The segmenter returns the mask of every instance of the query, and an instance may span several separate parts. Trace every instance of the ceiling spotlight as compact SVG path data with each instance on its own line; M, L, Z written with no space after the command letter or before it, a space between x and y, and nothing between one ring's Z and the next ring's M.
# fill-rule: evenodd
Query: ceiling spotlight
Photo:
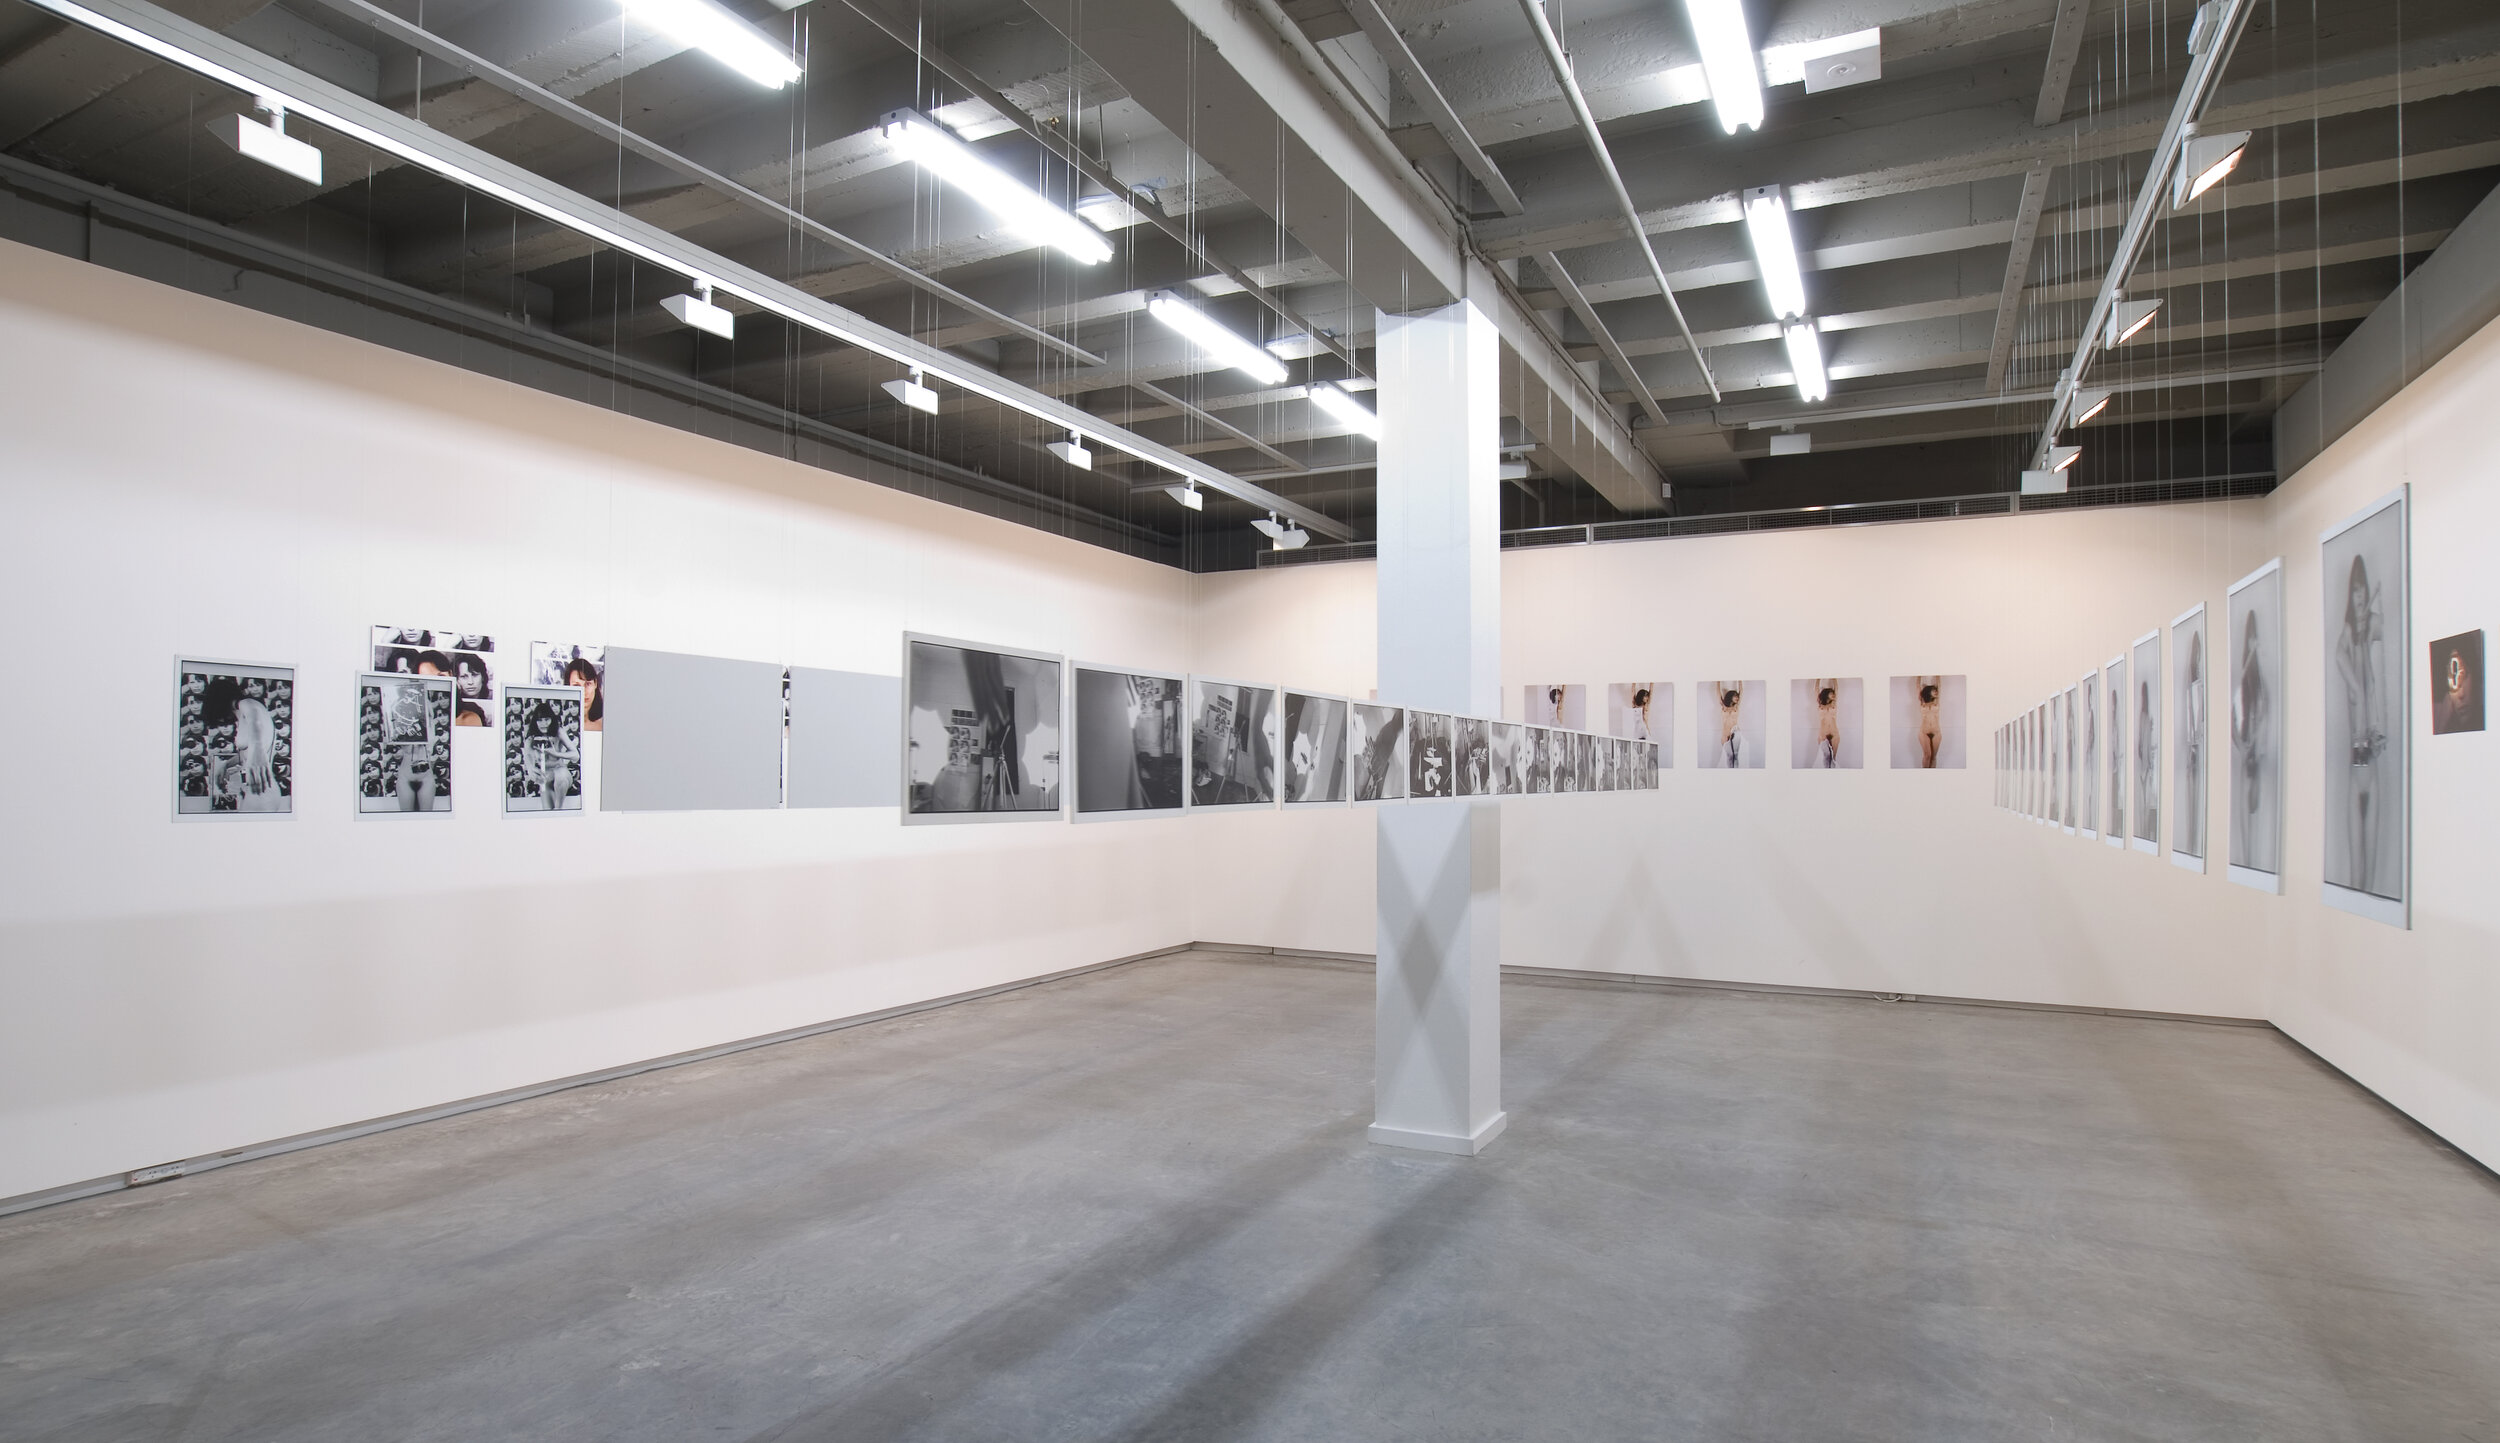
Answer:
M253 109L269 118L265 123L234 112L208 122L207 130L239 154L318 186L322 182L323 154L317 147L287 135L284 130L285 110L280 102L266 98L255 101Z
M2067 475L2064 471L2055 469L2026 469L2021 473L2020 490L2022 495L2061 494L2067 490Z
M1151 293L1147 305L1148 315L1197 344L1209 356L1265 385L1278 385L1288 377L1288 368L1279 358L1223 326L1220 322L1166 290Z
M2113 349L2126 343L2149 326L2157 314L2162 303L2159 299L2147 301L2128 301L2120 299L2112 307L2104 332L2104 349Z
M1379 417L1335 382L1317 382L1305 389L1309 399L1338 420L1358 433L1376 441L1381 437Z
M1091 225L988 162L966 142L916 110L898 109L881 116L880 126L884 139L922 166L992 212L1017 233L1033 241L1053 247L1083 263L1096 265L1113 255L1112 243Z
M2048 453L2049 470L2063 472L2071 468L2079 458L2082 448L2078 445L2051 446Z
M802 78L801 64L776 41L711 0L624 0L624 10L688 46L702 50L756 83L776 89Z
M1733 134L1743 128L1760 128L1764 113L1760 76L1741 0L1683 0L1717 115L1726 133Z
M1092 470L1093 454L1084 444L1084 439L1080 432L1071 430L1065 439L1047 443L1047 449L1065 463L1076 469L1088 471Z
M1203 511L1205 503L1203 495L1194 481L1184 485L1164 487L1165 491L1173 500L1186 509L1194 511Z
M939 395L924 383L924 371L914 367L909 377L890 380L882 383L882 389L906 407L933 415L939 412Z
M682 325L726 339L734 338L735 315L712 302L713 286L707 281L697 281L692 294L680 294L662 298L661 307Z
M2173 183L2173 209L2183 209L2231 174L2241 162L2253 132L2243 130L2209 135L2191 134L2182 147Z
M1267 518L1252 520L1253 527L1270 538L1273 549L1283 551L1299 549L1308 543L1308 532L1289 521L1280 521L1273 512Z
M1775 320L1804 315L1806 307L1800 264L1790 227L1788 210L1780 187L1766 186L1746 190L1743 195L1744 214L1764 292Z
M2069 426L2080 426L2086 424L2108 407L2114 393L2106 388L2074 391Z
M1789 322L1782 331L1800 399L1809 403L1821 402L1828 397L1828 380L1815 323L1808 318Z

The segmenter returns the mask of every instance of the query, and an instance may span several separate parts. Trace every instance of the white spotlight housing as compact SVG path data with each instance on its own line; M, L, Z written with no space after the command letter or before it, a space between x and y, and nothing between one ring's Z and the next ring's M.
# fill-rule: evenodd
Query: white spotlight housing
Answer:
M624 10L691 48L700 49L756 83L776 90L801 78L803 68L785 48L737 16L709 0L624 0Z
M1209 356L1265 385L1280 385L1290 373L1284 363L1273 354L1226 328L1212 317L1167 290L1151 293L1146 307L1150 316L1193 342Z
M2089 422L2107 408L2114 393L2107 389L2076 390L2073 396L2071 413L2067 422L2069 426L2080 426Z
M2049 469L2027 469L2021 473L2020 493L2024 495L2061 494L2067 490L2067 473L2061 470Z
M209 133L242 155L314 185L322 184L323 156L319 149L284 133L284 109L265 100L254 107L270 117L265 123L239 113L226 114L208 123Z
M1744 128L1760 128L1764 112L1760 74L1741 0L1683 0L1714 106L1725 132L1731 135Z
M940 404L937 392L923 383L923 371L915 368L909 377L895 379L882 383L882 388L903 406L932 415L938 414Z
M2147 301L2128 301L2120 299L2111 308L2104 334L2104 349L2113 349L2126 343L2147 328L2157 315L2162 303L2159 299Z
M2173 181L2172 209L2184 209L2234 171L2243 157L2253 133L2245 130L2211 135L2191 134L2182 147Z
M2062 473L2070 469L2079 458L2082 448L2077 445L2051 446L2049 453L2049 469Z
M1064 440L1047 443L1047 449L1064 462L1075 469L1088 471L1092 469L1093 453L1085 446L1082 434L1072 430Z
M1378 416L1335 382L1317 382L1305 389L1312 402L1354 431L1376 441L1380 438L1381 430Z
M1784 197L1778 186L1750 188L1743 193L1744 216L1765 295L1776 321L1801 316L1807 311L1800 262L1795 247Z
M1193 511L1203 511L1205 503L1203 495L1194 484L1164 487L1167 495L1184 508Z
M1828 380L1815 323L1811 320L1796 320L1783 327L1783 335L1800 399L1810 403L1822 402L1828 395Z
M712 287L707 283L698 283L693 293L664 297L660 304L665 311L684 326L726 339L734 339L735 314L712 303Z
M1299 549L1308 543L1308 532L1291 522L1281 521L1272 513L1267 519L1253 519L1252 526L1270 538L1273 549L1282 551Z
M880 120L881 133L889 144L996 215L1010 229L1032 241L1049 246L1087 265L1098 264L1113 255L1112 243L1095 228L981 157L970 145L917 110L901 109L886 113Z

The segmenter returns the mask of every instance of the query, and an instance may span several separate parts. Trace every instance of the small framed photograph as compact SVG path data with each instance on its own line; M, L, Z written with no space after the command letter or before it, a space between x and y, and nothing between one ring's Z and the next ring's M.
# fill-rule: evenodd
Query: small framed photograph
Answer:
M1343 805L1349 801L1349 698L1288 690L1284 694L1282 721L1283 749L1282 800L1288 806Z
M1448 714L1410 710L1407 714L1409 761L1408 795L1416 801L1456 797L1455 718Z
M903 720L904 820L905 824L1055 820L1061 818L1064 663L1060 656L909 633L904 636Z
M2431 732L2436 736L2485 730L2484 695L2481 680L2484 651L2483 631L2477 629L2430 642Z
M1188 739L1188 806L1194 810L1276 807L1278 801L1280 728L1278 687L1194 676L1190 680L1190 721Z
M584 696L580 688L515 685L504 686L503 811L508 816L546 816L579 815L583 812L582 791Z
M456 682L449 676L370 672L359 675L357 683L357 813L361 816L448 816L453 811L452 734L456 702Z
M1401 708L1357 700L1349 704L1348 729L1348 752L1350 772L1350 800L1357 805L1375 805L1405 801L1408 791L1406 714Z
M175 678L174 814L178 820L221 819L291 815L293 799L293 725L295 672L293 668L178 657Z
M1073 786L1077 821L1178 816L1184 811L1185 755L1185 677L1181 674L1077 663L1071 666L1074 711Z

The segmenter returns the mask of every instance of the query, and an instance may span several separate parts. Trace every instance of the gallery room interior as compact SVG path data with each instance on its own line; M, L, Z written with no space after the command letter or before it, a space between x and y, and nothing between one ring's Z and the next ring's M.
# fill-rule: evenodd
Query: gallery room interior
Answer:
M2479 435L2500 400L2500 6L2473 0L0 0L0 456L14 699L0 717L0 1440L654 1439L2474 1439L2500 1436L2500 752L2485 719L2486 629L2500 624L2500 462Z

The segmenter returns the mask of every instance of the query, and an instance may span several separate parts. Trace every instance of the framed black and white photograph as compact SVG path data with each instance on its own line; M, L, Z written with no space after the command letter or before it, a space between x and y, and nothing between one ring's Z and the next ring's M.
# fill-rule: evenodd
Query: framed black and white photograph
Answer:
M1674 689L1672 682L1629 682L1610 684L1607 690L1607 709L1610 733L1617 737L1640 741L1669 742L1672 736Z
M496 696L494 636L432 628L377 625L371 628L372 671L378 672L449 676L455 683L455 725L485 727L494 725Z
M2058 708L2060 749L2057 761L2061 791L2061 803L2058 820L2063 830L2070 835L2078 832L2080 825L2081 758L2079 689L2071 687L2063 692L2054 704Z
M184 658L177 660L175 684L174 814L178 820L289 815L293 811L294 669L243 663Z
M2324 900L2331 906L2395 926L2409 927L2409 580L2407 490L2401 487L2321 535L2321 590L2324 614L2323 723L2324 814L2322 819Z
M1864 684L1861 678L1823 677L1792 679L1790 729L1792 770L1862 769L1864 745Z
M1544 795L1553 792L1552 733L1550 729L1530 726L1524 729L1523 795Z
M2130 786L2132 806L2130 836L2135 851L2159 855L2164 791L2163 756L2164 731L2163 710L2164 676L2161 633L2158 628L2137 639L2131 646L2129 724L2132 743Z
M1405 712L1397 707L1359 701L1350 703L1348 711L1348 752L1351 775L1349 789L1350 800L1359 806L1405 801L1408 789Z
M2100 718L2101 697L2100 672L2096 669L2082 677L2074 690L2079 706L2078 788L2077 822L2080 835L2087 840L2095 840L2100 836L2101 809L2100 805L2102 728Z
M1766 765L1766 683L1759 680L1714 680L1702 682L1697 691L1697 765L1703 769L1760 769Z
M1662 741L1648 744L1646 762L1646 779L1648 790L1658 790L1661 784L1661 769L1671 764L1672 754L1668 743Z
M1280 731L1278 687L1193 676L1190 680L1188 806L1201 810L1276 806L1278 800Z
M909 633L904 640L903 732L904 820L907 824L990 821L1047 821L1062 815L1063 659L1053 654L1022 651Z
M1458 797L1479 797L1493 794L1490 722L1480 718L1459 716L1453 718L1453 754L1456 766L1454 792Z
M504 688L503 811L507 816L547 816L582 813L582 780L584 698L579 688L511 685Z
M2484 731L2485 725L2482 674L2484 650L2483 632L2479 629L2432 641L2429 650L2431 693L2431 734L2444 735Z
M2278 556L2231 586L2226 609L2227 682L2230 690L2227 812L2228 878L2235 883L2278 894L2283 890L2286 618L2281 560Z
M1572 733L1574 789L1580 793L1597 791L1597 738L1585 732Z
M1079 821L1180 815L1184 808L1184 755L1185 679L1182 675L1075 663L1072 667L1074 749L1071 757L1076 817Z
M2102 839L2107 846L2126 848L2129 812L2126 783L2129 753L2126 719L2130 689L2128 683L2128 656L2124 652L2106 662L2101 671L2102 722L2104 737L2102 772Z
M1414 801L1449 798L1456 796L1455 719L1447 714L1411 710L1407 711L1408 794Z
M1890 759L1893 769L1963 769L1967 767L1967 677L1956 674L1927 674L1889 678Z
M1342 805L1349 800L1347 754L1349 736L1347 699L1287 690L1283 705L1284 765L1283 800L1290 805Z
M2170 857L2175 865L2202 874L2206 869L2209 773L2206 769L2210 743L2209 666L2206 608L2200 602L2171 623L2170 750Z
M2047 703L2047 808L2045 820L2051 826L2058 826L2065 820L2069 801L2071 780L2066 767L2066 733L2062 696L2053 695Z
M1583 684L1530 684L1523 688L1526 724L1581 731L1586 726L1587 688Z
M1490 724L1493 786L1491 790L1494 795L1524 795L1528 790L1526 778L1527 768L1528 729L1521 723L1495 722Z
M582 691L585 704L584 731L594 733L603 731L604 707L605 647L572 643L534 641L530 644L527 681L535 686L572 686Z
M452 734L456 689L451 677L363 672L357 682L358 782L356 796L359 816L447 816L453 811Z

